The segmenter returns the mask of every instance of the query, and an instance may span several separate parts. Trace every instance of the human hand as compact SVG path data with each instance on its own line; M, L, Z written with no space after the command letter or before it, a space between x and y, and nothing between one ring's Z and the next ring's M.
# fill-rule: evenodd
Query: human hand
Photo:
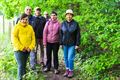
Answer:
M46 48L46 45L44 45L44 48Z
M25 52L27 52L25 51L27 50L25 46L22 51Z
M79 47L80 46L75 46L75 49L78 49Z
M60 48L63 49L63 45L60 45Z
M29 52L32 50L28 47L27 50Z
M80 53L81 50L79 46L77 47L76 48L77 53Z

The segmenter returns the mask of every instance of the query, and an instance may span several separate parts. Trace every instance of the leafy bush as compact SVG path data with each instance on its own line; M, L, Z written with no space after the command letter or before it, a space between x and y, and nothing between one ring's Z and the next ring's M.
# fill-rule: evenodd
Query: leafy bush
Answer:
M113 67L114 65L119 64L120 64L120 58L119 60L120 54L119 56L120 50L120 31L120 26L119 24L120 18L117 17L120 16L119 12L120 12L118 5L117 6L118 2L116 1L97 1L91 0L93 1L81 1L80 6L81 15L80 16L76 16L75 19L80 22L81 28L81 47L82 51L80 54L80 61L82 61L79 66L81 70L81 76L87 80L92 79L112 80L116 78L115 74L114 76L113 76L109 74L109 69ZM86 7L83 6L87 5L86 6Z
M12 49L10 41L7 35L6 34L2 36L0 36L0 46L1 44L0 49L1 49L0 54L0 58L1 56L0 61L0 78L1 80L4 79L9 79L7 78L14 80L16 77L17 72L17 68L13 53L13 49Z
M15 60L13 49L12 44L11 46L11 42L7 34L1 36L0 34L0 46L1 44L0 49L0 80L16 80L17 78L17 64ZM37 66L37 69L39 73L37 75L30 69L29 62L27 65L27 73L24 78L24 79L31 80L39 80L37 79L45 80L44 76L43 76L42 72L39 72L40 68L40 65Z

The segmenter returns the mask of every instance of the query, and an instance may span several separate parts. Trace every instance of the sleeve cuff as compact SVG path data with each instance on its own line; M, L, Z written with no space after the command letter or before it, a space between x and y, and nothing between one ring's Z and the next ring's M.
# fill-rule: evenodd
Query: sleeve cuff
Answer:
M24 48L22 45L20 48L20 50L21 52Z

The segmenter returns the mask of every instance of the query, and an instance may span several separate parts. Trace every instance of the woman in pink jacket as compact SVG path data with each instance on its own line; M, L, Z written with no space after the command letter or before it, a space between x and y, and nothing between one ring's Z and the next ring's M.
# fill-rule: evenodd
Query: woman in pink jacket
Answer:
M54 63L53 61L54 67L54 73L57 74L59 73L58 68L59 65L58 58L59 42L59 36L60 24L58 20L57 19L57 13L53 11L52 11L50 20L48 21L47 22L44 28L43 35L43 43L44 47L46 47L47 58L46 67L44 68L44 72L50 71L51 66L52 54L52 50L53 52L53 57L54 61L53 59Z

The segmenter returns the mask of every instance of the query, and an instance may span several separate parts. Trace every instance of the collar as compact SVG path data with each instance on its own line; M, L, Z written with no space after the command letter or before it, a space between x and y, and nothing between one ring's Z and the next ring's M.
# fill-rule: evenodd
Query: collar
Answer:
M28 24L23 24L23 23L19 21L18 24L24 27L25 27L29 24L27 23Z
M53 20L49 19L50 22L54 23L58 22L57 18L56 20Z
M67 23L72 23L74 20L73 19L69 22L66 20Z
M41 16L38 16L34 15L35 17L36 19L36 17L41 18Z

